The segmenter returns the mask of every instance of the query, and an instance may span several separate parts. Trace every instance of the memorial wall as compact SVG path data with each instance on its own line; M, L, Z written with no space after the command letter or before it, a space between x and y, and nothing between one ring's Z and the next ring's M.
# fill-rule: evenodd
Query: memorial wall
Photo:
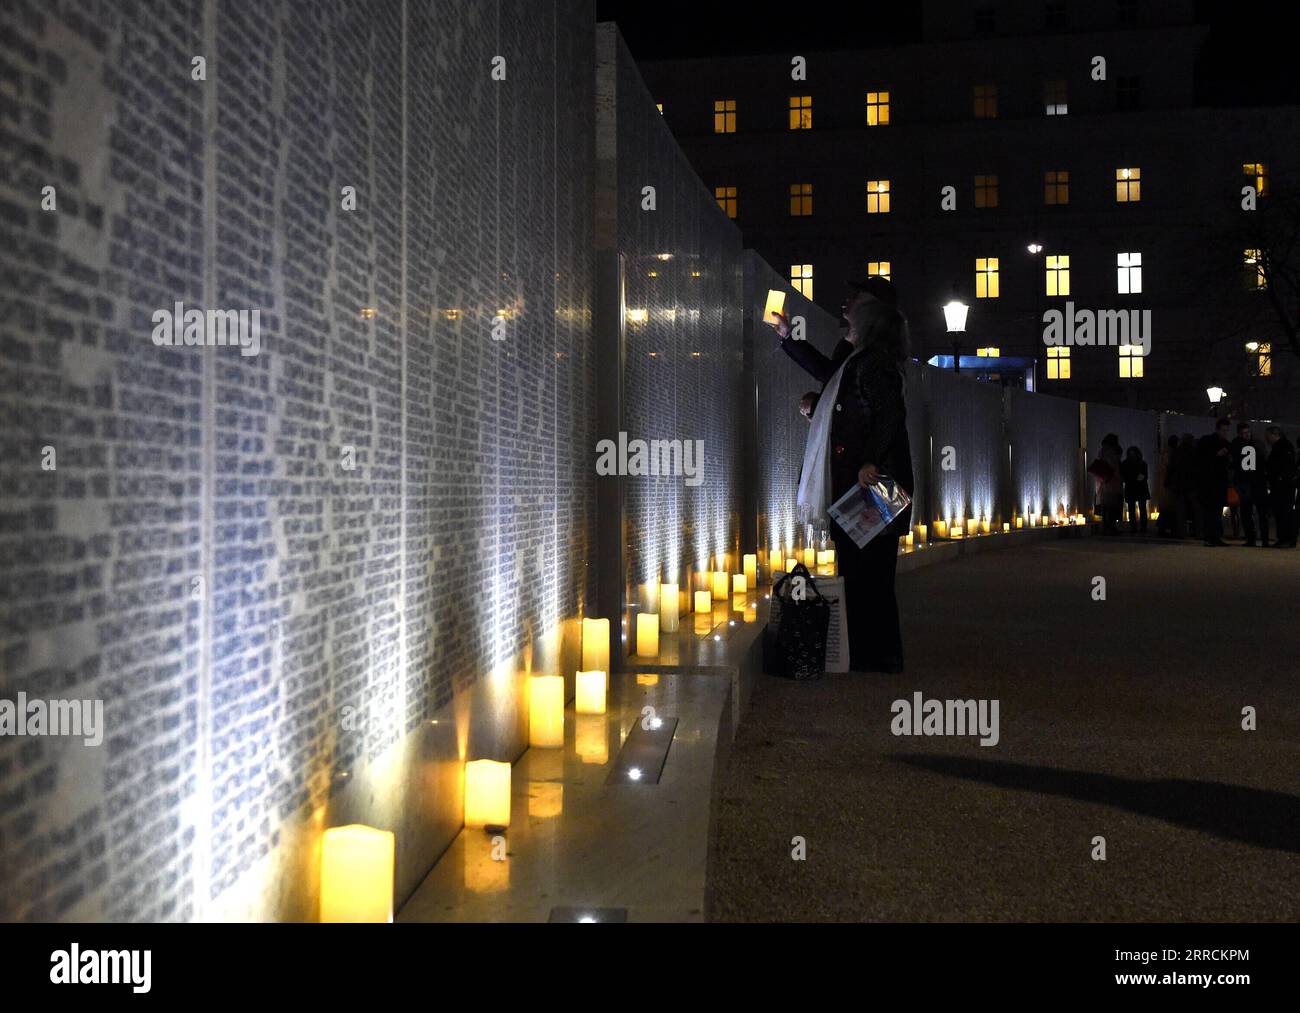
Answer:
M545 633L581 611L592 589L588 551L595 525L590 458L594 3L584 2L169 0L102 5L92 20L79 4L14 1L0 9L0 587L0 695L103 700L104 742L0 736L0 918L15 919L315 918L316 853L321 827L355 821L397 830L397 901L412 890L460 825L459 762L471 755L513 760L525 743L517 675Z

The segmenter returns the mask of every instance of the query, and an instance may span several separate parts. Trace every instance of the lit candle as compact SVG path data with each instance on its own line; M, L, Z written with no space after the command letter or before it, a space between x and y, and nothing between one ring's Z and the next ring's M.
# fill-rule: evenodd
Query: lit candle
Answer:
M1024 525L1024 520L1023 516L1017 516L1015 519L1015 525L1017 529L1023 529Z
M562 747L564 743L564 706L565 690L564 677L557 675L536 675L528 679L530 704L529 708L530 720L529 742L531 747Z
M933 525L935 537L939 539L947 539L949 536L948 523L942 520L935 520Z
M962 539L964 534L962 526L956 526L951 529L951 534L953 539Z
M640 613L637 618L636 643L637 647L636 654L645 657L656 657L659 652L659 618L658 614Z
M575 713L596 715L605 714L606 708L607 675L603 669L595 671L581 671L576 674L575 703Z
M805 566L811 569L816 565L816 549L813 547L806 547L803 552L803 562Z
M965 526L965 532L970 536L975 536L978 530L976 518L972 517L968 519L968 520Z
M710 592L706 590L703 590L694 592L694 609L696 614L710 614L712 607L712 596Z
M748 579L745 573L732 575L732 591L733 595L743 595L747 593L748 589Z
M981 533L986 535L991 533L991 522L987 519L982 519L980 522L980 529Z
M728 593L727 571L723 570L717 570L712 572L712 595L715 600L726 600Z
M582 661L584 670L592 670L609 671L609 619L584 619L582 627Z
M758 582L757 573L757 554L745 554L743 557L743 567L744 575L748 584L756 587Z
M769 559L770 572L774 577L785 569L783 553L781 549L778 548L771 551Z
M916 540L918 544L922 545L926 544L928 537L928 527L924 524L918 524L916 527Z
M393 909L395 835L391 832L357 824L325 829L322 843L320 921L324 923L347 923L352 922L383 923L392 922Z
M836 555L836 551L834 548L825 550L826 558L826 565L831 566L835 565Z
M509 763L482 759L468 762L465 769L465 825L471 828L494 827L508 827L510 820L511 768Z
M799 562L799 556L797 552L793 552L788 556L786 557L785 564L787 572L793 571Z
M1002 527L1003 533L1010 533L1010 523L1004 522Z
M664 583L660 585L659 606L660 627L665 632L676 632L679 628L679 616L680 610L679 587L678 583Z
M904 543L907 549L911 549L914 545L914 535L912 531L909 531L904 537Z

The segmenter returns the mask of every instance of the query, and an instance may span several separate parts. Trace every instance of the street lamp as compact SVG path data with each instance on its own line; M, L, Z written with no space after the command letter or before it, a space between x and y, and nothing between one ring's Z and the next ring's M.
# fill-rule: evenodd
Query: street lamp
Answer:
M1032 242L1027 245L1027 252L1033 255L1039 254L1043 249L1042 245L1036 242Z
M1208 387L1206 392L1209 399L1212 404L1216 405L1220 403L1227 392L1223 388L1216 386Z
M959 372L959 365L961 336L964 332L969 311L968 305L958 299L953 299L943 307L944 314L948 332L953 335L953 358L954 372Z

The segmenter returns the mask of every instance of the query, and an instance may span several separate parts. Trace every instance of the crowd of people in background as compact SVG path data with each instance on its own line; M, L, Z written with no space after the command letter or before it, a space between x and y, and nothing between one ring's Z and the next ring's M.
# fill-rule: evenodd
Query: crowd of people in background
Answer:
M1245 546L1295 548L1297 544L1297 449L1278 426L1267 426L1262 444L1256 440L1248 422L1237 423L1233 439L1231 421L1219 420L1214 433L1196 439L1189 433L1169 436L1158 462L1155 478L1156 530L1161 537L1174 539L1199 538L1207 546L1225 546L1225 508L1232 538L1242 538ZM1088 469L1096 480L1103 534L1118 535L1125 504L1128 508L1130 533L1147 533L1147 502L1153 498L1147 463L1138 447L1132 446L1122 453L1118 436L1109 433L1102 441L1099 456Z

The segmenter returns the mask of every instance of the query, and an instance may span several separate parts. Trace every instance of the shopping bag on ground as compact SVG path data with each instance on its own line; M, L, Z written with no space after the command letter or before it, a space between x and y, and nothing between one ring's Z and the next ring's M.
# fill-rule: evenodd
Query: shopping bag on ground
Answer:
M831 601L822 595L807 567L800 563L779 579L773 589L769 622L764 634L764 667L766 672L798 680L817 678L824 672Z

